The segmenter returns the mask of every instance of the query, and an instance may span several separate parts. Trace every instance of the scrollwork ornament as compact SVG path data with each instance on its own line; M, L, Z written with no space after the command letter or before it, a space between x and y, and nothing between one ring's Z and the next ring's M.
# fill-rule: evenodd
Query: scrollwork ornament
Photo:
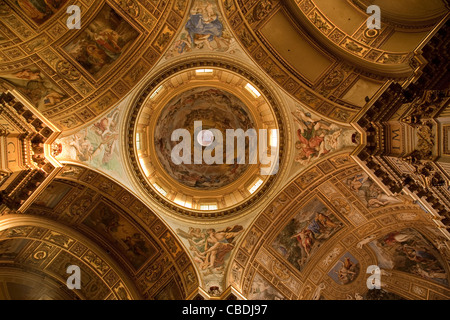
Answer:
M79 71L75 69L73 65L68 62L64 61L58 61L56 65L56 69L59 75L65 79L69 80L70 81L76 81L80 79L81 75Z

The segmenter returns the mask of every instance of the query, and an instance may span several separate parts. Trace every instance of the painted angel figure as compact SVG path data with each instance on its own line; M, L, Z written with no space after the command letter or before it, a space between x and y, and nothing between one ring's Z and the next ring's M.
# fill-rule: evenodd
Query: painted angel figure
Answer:
M357 174L359 175L355 175L353 179L348 181L347 183L352 191L359 192L360 189L363 185L365 181L365 179L363 175L361 174Z
M91 143L87 138L87 135L86 130L83 132L81 132L73 136L73 140L68 144L71 146L75 149L76 154L76 158L80 161L88 161L92 159L95 155L95 151L94 148Z

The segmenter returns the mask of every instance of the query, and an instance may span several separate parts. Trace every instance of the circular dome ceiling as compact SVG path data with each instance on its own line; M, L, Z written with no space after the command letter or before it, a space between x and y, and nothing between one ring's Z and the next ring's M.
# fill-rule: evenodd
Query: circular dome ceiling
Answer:
M205 164L204 160L201 164L195 164L194 153L192 151L190 164L175 164L172 160L172 151L178 142L172 141L171 136L175 130L184 129L188 131L193 138L191 142L191 151L195 148L195 141L203 146L203 151L214 143L214 133L209 129L215 129L221 132L222 137L226 137L226 130L233 130L240 129L246 131L257 127L252 115L244 103L234 95L222 89L211 87L198 87L186 91L176 96L163 108L156 125L154 133L155 150L159 161L164 170L175 180L185 186L201 190L222 188L238 180L249 167L249 144L246 140L245 149L245 160L244 164L239 164L238 153L235 149L233 153L233 164L226 164L226 155L224 151L222 163ZM195 135L194 129L197 121L201 121L202 130Z
M156 80L150 82L149 86L139 98L135 108L130 112L128 142L130 158L130 170L134 171L139 187L143 187L156 200L173 211L191 216L212 217L221 216L241 210L263 195L273 183L279 166L283 147L283 131L280 118L280 113L270 92L254 79L248 81L249 75L235 68L231 71L227 69L228 65L215 64L205 69L205 63L196 68L191 65L174 68L175 72L168 70Z

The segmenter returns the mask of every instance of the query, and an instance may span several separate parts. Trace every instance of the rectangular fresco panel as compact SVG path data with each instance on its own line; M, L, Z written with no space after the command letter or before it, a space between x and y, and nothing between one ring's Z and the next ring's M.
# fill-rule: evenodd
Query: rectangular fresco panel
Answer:
M109 70L111 66L126 50L134 41L138 36L138 32L125 20L106 4L97 15L79 35L69 43L64 46L64 50L94 77L99 78Z
M448 274L444 266L449 266L441 257L438 250L423 236L417 230L410 228L392 232L369 243L370 248L373 249L376 254L380 268L385 269L392 269L414 274L429 280L448 286Z
M83 222L83 224L89 227L106 240L114 245L115 248L127 258L136 270L143 266L146 261L157 253L155 247L127 220L106 204L102 202L100 202Z
M286 259L296 268L300 271L306 266L311 257L325 241L334 235L337 231L341 229L343 225L320 199L315 198L302 208L288 223L275 239L272 244L273 248Z

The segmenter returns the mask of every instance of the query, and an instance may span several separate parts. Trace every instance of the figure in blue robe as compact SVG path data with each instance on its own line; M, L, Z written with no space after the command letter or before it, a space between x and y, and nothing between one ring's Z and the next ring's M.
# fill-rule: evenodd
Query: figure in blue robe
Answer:
M221 37L223 32L223 24L219 20L217 16L215 20L208 23L205 22L202 14L196 13L198 14L191 15L185 27L189 34L192 46L194 43L194 39L196 34L203 35L210 35L207 40L210 42L214 40L214 37Z

